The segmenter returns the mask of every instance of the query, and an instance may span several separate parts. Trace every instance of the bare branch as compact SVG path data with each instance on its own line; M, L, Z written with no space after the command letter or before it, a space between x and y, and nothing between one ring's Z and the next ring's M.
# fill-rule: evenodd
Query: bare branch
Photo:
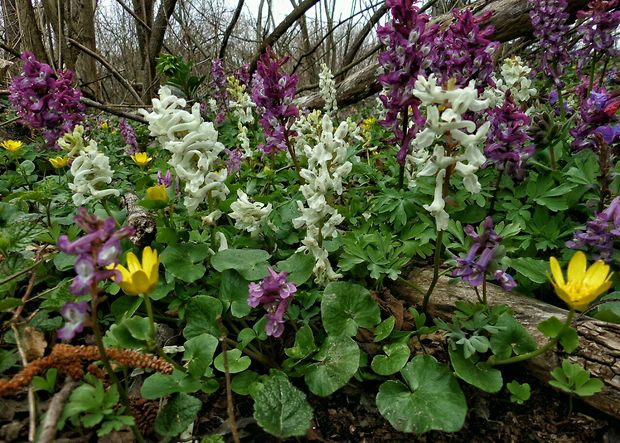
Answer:
M218 57L223 60L225 56L226 49L230 37L238 20L242 10L244 4L244 0L239 0L237 7L229 24L225 31L221 45L219 50Z

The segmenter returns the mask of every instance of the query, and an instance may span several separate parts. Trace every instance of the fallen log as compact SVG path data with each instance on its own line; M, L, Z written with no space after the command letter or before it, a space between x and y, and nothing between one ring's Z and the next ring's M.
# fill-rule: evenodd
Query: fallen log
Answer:
M480 0L469 6L477 16L491 11L491 16L488 23L494 27L494 32L489 39L501 42L506 42L520 37L529 36L532 32L532 27L530 22L528 0L498 0L492 1ZM337 88L337 103L341 108L355 103L380 91L381 88L376 79L379 66L376 61L352 74L340 83ZM300 107L311 108L319 108L323 106L323 101L318 92L297 98L297 103ZM578 10L587 9L588 0L568 0L568 10L573 20ZM433 19L432 23L438 23L443 30L452 19L452 13L447 13Z
M556 349L523 363L530 374L545 382L551 379L550 371L561 365L562 360L567 357L572 362L581 364L594 376L602 380L605 385L603 391L593 396L582 398L585 403L620 420L620 325L597 320L587 316L577 316L573 324L579 335L579 346L573 354L567 356L563 351ZM533 298L512 292L507 292L495 285L487 284L488 304L503 304L509 306L515 317L535 339L539 347L549 340L536 328L541 322L553 316L565 321L568 311ZM430 300L429 313L434 317L449 320L454 312L456 301L478 302L477 295L472 287L464 283L452 283L450 277L440 277ZM396 282L391 289L393 294L397 297L421 306L423 294L409 286ZM429 287L433 274L432 269L425 268L412 271L407 280L424 290Z

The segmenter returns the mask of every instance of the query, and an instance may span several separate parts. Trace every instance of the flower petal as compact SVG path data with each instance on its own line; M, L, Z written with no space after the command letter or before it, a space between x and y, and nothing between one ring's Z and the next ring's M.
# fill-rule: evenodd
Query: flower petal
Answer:
M550 267L553 279L557 285L561 286L565 286L565 282L562 270L557 259L554 257L550 257Z
M610 276L611 274L609 271L609 266L602 261L603 260L599 260L588 268L584 280L584 284L589 287L597 287L604 283Z
M586 275L587 261L585 254L581 251L577 251L573 256L570 261L568 266L567 275L567 279L568 283L579 282L583 282L585 275Z
M138 259L134 253L133 252L129 252L126 257L127 263L128 268L130 273L134 273L143 269Z

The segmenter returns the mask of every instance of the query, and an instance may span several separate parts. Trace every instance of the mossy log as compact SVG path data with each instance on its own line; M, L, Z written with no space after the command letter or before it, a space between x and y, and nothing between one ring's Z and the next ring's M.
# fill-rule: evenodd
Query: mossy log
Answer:
M569 355L557 348L529 361L522 363L529 373L545 382L551 379L550 371L561 365L562 360L568 357L571 362L578 363L584 367L594 376L602 380L605 385L603 391L593 396L582 398L585 403L620 420L620 325L597 320L591 317L578 315L573 323L579 334L579 346L573 354ZM502 304L509 306L515 317L535 339L539 346L549 341L537 328L540 323L554 316L565 322L568 311L536 299L513 292L508 292L497 286L488 283L487 294L489 305ZM429 303L429 312L431 316L448 320L454 311L456 300L476 302L478 298L473 288L467 284L461 282L454 284L450 278L444 276L439 279ZM392 288L393 295L417 305L421 306L423 294L402 283L396 283ZM428 288L432 279L432 269L422 268L411 272L407 279L421 289Z

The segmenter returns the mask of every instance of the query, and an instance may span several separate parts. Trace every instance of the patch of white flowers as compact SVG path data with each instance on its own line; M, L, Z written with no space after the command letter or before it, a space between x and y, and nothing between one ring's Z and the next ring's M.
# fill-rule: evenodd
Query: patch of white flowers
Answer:
M75 193L72 197L73 203L77 206L82 206L94 199L98 200L111 195L120 196L120 191L116 189L108 189L107 185L111 184L113 172L110 166L108 157L97 149L97 143L91 140L90 143L82 148L79 153L79 156L74 159L71 165L70 172L74 178L73 183L69 183L69 188Z
M227 79L227 91L231 98L229 101L228 106L232 113L238 120L241 124L250 124L254 122L254 115L253 111L256 107L256 104L252 101L250 96L246 91L246 86L241 84L234 76L229 76Z
M319 141L314 146L306 145L304 149L308 163L307 167L301 170L301 177L306 181L300 188L306 202L297 201L301 215L291 221L296 229L306 227L306 235L298 251L309 251L315 259L315 265L313 269L316 283L321 284L343 277L333 270L328 258L328 252L323 246L323 240L337 237L338 233L336 226L344 221L344 217L329 203L335 194L340 196L343 192L343 178L349 174L352 168L352 163L347 160L347 151L349 144L346 140L349 130L348 122L342 122L335 131L330 116L324 115L322 121L322 129Z
M291 130L297 134L294 140L294 148L296 156L300 159L305 156L305 146L309 145L313 146L319 142L322 124L322 114L320 110L315 110L309 113L303 113L292 123Z
M263 203L250 201L246 193L238 188L237 193L238 199L231 204L231 210L230 217L234 219L236 228L249 232L252 236L257 235L263 222L265 222L272 210L272 206L271 203L266 205Z
M482 149L490 125L488 121L478 128L473 121L463 119L463 114L471 111L476 112L486 109L489 105L489 99L482 100L478 98L478 94L473 81L465 88L444 89L438 85L435 76L431 75L428 79L421 76L417 78L413 94L421 100L426 113L426 122L423 130L419 132L412 142L412 154L407 157L408 166L413 170L410 186L414 186L416 177L435 176L435 189L433 203L423 206L435 218L438 230L445 230L448 226L449 217L445 209L443 189L448 167L462 177L465 188L472 193L479 193L481 188L476 173L485 161ZM432 154L428 151L432 148Z
M183 109L186 105L186 101L171 94L170 88L162 87L159 91L159 99L153 99L153 112L141 111L149 123L151 135L157 137L163 148L171 152L172 156L169 163L175 170L177 175L185 184L185 196L184 203L189 213L193 213L200 204L210 199L225 199L229 192L225 182L227 175L227 170L219 156L224 149L224 145L217 141L218 133L211 122L204 122L200 114L200 104L196 103L191 109L191 113Z
M336 89L336 85L329 67L325 63L321 63L321 72L319 75L319 86L320 94L324 101L324 109L326 114L333 115L337 110Z
M527 65L523 63L520 57L516 56L514 57L505 59L501 67L501 78L496 80L496 87L504 92L510 90L516 104L527 102L532 97L537 96L537 90L532 87L532 82L530 78L531 69Z

